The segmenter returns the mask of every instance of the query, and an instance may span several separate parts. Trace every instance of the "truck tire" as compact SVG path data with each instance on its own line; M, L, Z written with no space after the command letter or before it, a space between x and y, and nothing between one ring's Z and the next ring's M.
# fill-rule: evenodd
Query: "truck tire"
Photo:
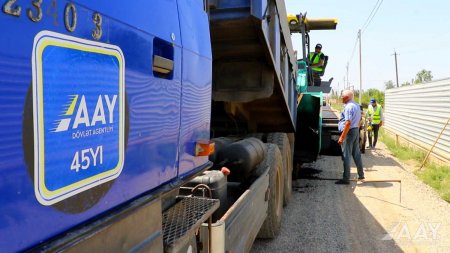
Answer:
M283 186L282 163L282 158L279 149L276 145L272 144L267 144L267 155L265 159L258 167L269 167L269 190L268 207L267 216L258 234L257 238L267 239L271 239L275 238L278 234L280 230L283 207Z
M292 184L293 162L293 156L291 151L291 147L287 133L269 133L267 137L267 143L272 143L277 145L281 153L282 158L284 182L284 189L283 206L287 206L292 196Z

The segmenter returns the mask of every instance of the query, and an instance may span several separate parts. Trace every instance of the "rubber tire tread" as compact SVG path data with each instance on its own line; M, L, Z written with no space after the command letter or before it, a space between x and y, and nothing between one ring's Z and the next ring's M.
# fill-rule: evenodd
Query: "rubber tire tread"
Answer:
M256 238L265 239L272 239L276 238L280 231L283 209L283 199L276 199L277 197L275 187L280 187L278 188L282 193L283 189L283 180L280 180L280 185L277 184L277 169L282 170L282 159L281 154L277 145L271 144L267 144L267 155L261 164L257 166L265 168L269 165L269 185L270 193L268 201L268 207L267 216Z
M282 157L283 169L284 181L283 202L283 206L287 206L290 201L292 197L292 184L293 162L293 156L291 152L291 146L288 137L286 133L281 133L277 132L275 133L269 133L267 137L267 143L272 143L277 145L280 150Z

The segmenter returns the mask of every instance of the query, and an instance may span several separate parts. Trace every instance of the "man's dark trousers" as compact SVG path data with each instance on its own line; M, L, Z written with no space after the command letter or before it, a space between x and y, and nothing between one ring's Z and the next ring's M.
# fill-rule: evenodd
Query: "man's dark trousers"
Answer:
M369 142L369 146L371 147L375 147L377 143L378 135L379 130L380 126L379 124L372 124L372 131L370 131L368 132ZM372 141L372 135L373 137L373 142ZM373 144L372 146L372 142Z

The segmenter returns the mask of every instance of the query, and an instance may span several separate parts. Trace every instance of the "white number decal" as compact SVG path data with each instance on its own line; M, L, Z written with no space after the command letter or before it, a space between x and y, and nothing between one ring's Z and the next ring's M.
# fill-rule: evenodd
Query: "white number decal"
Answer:
M32 0L32 4L36 9L36 15L33 15L33 11L30 9L27 10L27 15L31 21L32 20L34 22L39 22L42 18L42 10L41 3L42 5L42 0L34 0L33 2Z
M80 167L79 158L78 153L80 152L77 151L74 156L71 166L71 170L76 170L74 171L78 172Z
M21 7L19 6L15 6L15 4L16 0L8 0L3 6L3 12L10 15L19 17L21 13Z
M78 173L80 168L84 170L85 170L91 167L95 167L95 166L103 164L103 146L98 146L95 150L92 148L80 150L82 151L76 151L73 158L70 169L76 171ZM81 164L80 162L81 159Z
M72 3L68 3L65 8L64 17L64 21L66 29L70 32L74 32L77 24L77 13L75 5Z
M94 13L92 18L93 20L94 25L95 23L95 28L92 32L92 36L95 40L99 40L101 38L102 34L102 17L98 12Z

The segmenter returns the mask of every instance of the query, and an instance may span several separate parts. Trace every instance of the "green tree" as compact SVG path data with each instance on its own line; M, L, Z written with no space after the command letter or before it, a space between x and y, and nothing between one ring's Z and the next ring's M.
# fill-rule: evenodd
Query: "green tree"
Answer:
M390 80L384 83L385 85L385 89L390 89L395 87L392 80Z
M374 98L378 101L376 102L380 104L384 107L384 102L385 94L384 92L374 88L372 88L362 92L362 102L360 103L358 102L358 98L359 96L358 91L355 91L354 96L355 100L366 110L368 106L371 99ZM333 108L340 110L343 108L338 107L342 105L339 98L337 98L337 108L335 104Z
M375 98L379 104L384 105L384 92L377 89L371 88L373 89L368 89L363 95L363 104L364 104L366 108L372 98Z
M400 85L401 87L406 86L412 85L411 84L411 83L407 81L405 82Z
M416 74L416 78L415 83L417 84L432 81L433 75L432 77L431 71L428 71L424 69L423 69Z

